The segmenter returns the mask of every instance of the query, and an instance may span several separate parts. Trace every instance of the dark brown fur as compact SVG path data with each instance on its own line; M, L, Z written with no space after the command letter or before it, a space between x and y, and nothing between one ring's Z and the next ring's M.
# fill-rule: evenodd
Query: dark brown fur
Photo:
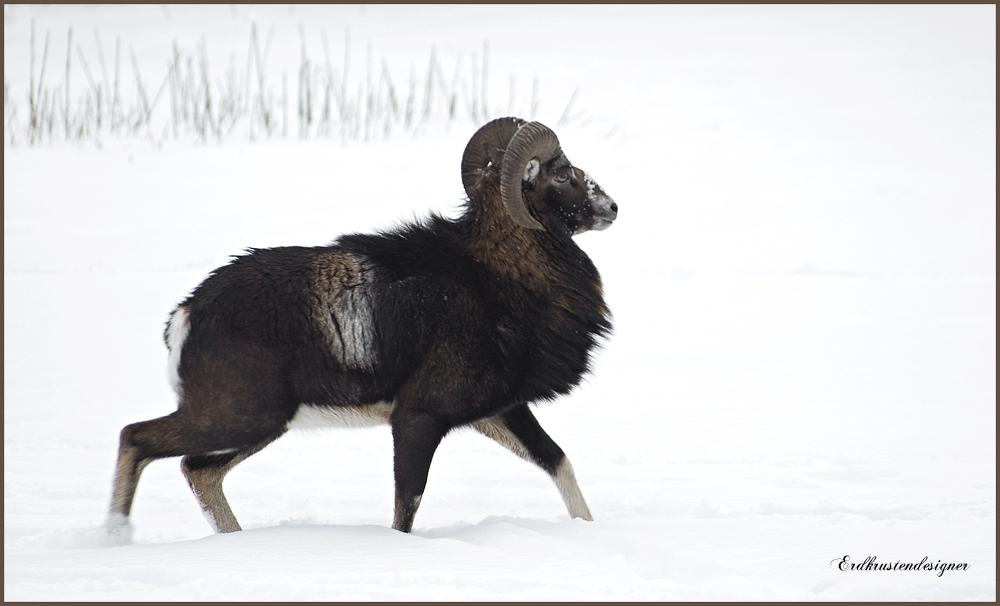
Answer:
M222 479L230 469L283 434L302 410L336 419L356 416L388 421L392 427L396 489L395 529L409 531L426 482L430 462L441 439L454 427L472 426L545 470L556 482L572 516L591 518L565 454L538 425L527 405L569 393L588 370L592 350L611 329L598 271L571 237L585 230L607 228L617 215L617 205L561 155L544 161L522 189L524 206L545 229L527 229L511 219L500 196L500 176L494 164L477 171L465 214L455 221L436 216L383 233L346 235L328 247L255 249L213 272L181 305L167 332L180 383L178 411L165 417L129 425L123 429L111 513L118 524L127 518L141 471L151 460L183 455L182 469L195 495L219 532L240 530L222 491Z

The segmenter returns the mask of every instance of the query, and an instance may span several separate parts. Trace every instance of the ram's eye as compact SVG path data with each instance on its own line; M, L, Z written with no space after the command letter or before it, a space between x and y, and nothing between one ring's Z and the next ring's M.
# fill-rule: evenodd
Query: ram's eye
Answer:
M559 174L555 177L555 181L559 183L566 183L569 179L569 174L565 172Z

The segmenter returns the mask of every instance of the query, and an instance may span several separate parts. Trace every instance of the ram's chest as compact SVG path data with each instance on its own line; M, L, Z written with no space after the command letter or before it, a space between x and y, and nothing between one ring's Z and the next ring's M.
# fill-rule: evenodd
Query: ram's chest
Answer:
M582 377L589 369L590 356L606 324L599 309L580 309L579 305L574 309L566 299L557 299L552 305L548 306L538 314L529 354L525 358L530 361L525 383L528 399L545 398L568 392L581 381Z

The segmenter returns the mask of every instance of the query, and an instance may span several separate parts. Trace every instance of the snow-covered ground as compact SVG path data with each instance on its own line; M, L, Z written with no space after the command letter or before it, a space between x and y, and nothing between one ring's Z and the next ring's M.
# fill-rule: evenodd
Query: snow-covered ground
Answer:
M203 36L220 63L245 61L251 19L274 33L270 66L297 69L300 22L316 56L321 30L337 49L348 26L359 71L367 44L401 74L425 69L432 44L444 63L489 44L491 100L506 108L510 76L517 78L514 112L525 116L530 81L541 83L537 118L555 128L570 159L591 172L621 206L613 228L578 239L601 271L617 326L588 380L566 399L536 409L541 423L569 455L596 521L570 520L547 476L472 431L455 432L438 449L413 534L393 532L391 442L388 427L290 434L239 466L226 480L226 491L245 532L212 536L173 459L154 463L144 472L133 510L133 544L105 547L101 534L121 426L174 410L161 335L168 312L206 273L246 247L324 244L343 232L375 230L434 210L454 215L462 195L458 161L475 124L462 120L363 144L322 138L249 141L238 132L221 143L134 138L11 147L7 129L4 155L4 600L531 600L546 599L995 600L996 502L996 6L583 6L495 7L4 7L4 90L26 110L32 18L39 42L52 30L49 83L59 81L69 25L88 54L94 28L131 46L152 81L162 77L173 39L191 48ZM834 560L854 561L967 563L956 571L840 571ZM577 87L569 124L555 126Z

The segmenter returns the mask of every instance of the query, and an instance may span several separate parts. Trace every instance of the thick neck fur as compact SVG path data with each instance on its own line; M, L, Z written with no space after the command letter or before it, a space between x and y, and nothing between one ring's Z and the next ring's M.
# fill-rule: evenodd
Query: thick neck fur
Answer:
M545 230L531 230L516 224L507 212L501 199L498 180L486 177L479 182L474 194L474 201L470 201L462 221L466 228L467 236L462 243L463 248L475 259L496 273L526 286L532 291L543 292L550 289L553 283L562 281L559 275L567 257L586 256L571 239L564 226L555 224L543 213L534 213Z
M589 368L590 353L599 339L611 331L610 315L603 300L600 277L589 257L573 241L567 227L546 213L532 213L545 229L533 230L518 226L508 215L499 194L498 179L483 178L461 220L463 236L460 246L490 272L508 283L495 290L496 297L512 309L519 322L523 324L521 334L528 339L518 351L530 370L521 377L516 398L523 401L553 398L572 389Z

